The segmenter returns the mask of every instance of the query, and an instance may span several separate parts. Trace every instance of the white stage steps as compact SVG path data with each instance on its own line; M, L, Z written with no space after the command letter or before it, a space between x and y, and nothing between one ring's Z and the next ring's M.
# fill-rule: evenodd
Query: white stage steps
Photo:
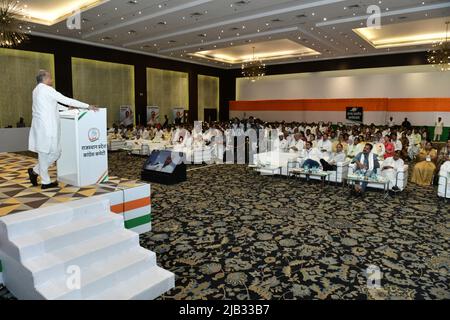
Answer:
M111 214L109 201L94 197L11 215L0 219L0 256L3 266L3 276L6 287L19 299L40 299L53 300L69 299L86 300L154 299L173 288L175 284L174 274L156 266L156 254L139 246L139 234L124 228L123 216ZM80 289L71 289L73 266L80 269Z

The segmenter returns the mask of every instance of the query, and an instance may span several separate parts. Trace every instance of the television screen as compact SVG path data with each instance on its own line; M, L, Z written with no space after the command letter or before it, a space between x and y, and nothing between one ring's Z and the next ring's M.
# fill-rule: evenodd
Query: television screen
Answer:
M161 172L168 173L173 173L177 165L179 165L182 160L182 154L174 153L168 151L154 150L149 157L144 165L144 170ZM178 155L177 159L173 159L173 154Z

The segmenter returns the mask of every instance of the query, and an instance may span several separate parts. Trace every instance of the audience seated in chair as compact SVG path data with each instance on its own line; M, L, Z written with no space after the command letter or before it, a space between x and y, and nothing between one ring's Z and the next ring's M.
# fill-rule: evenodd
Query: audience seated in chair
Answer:
M343 145L339 142L336 146L336 152L332 154L330 158L326 159L320 159L320 162L324 171L336 171L337 169L337 164L345 161L346 156L343 150Z
M302 167L305 168L319 168L320 166L320 159L321 155L320 151L316 148L314 148L311 141L307 141L305 145L305 148L302 153L302 157L305 161L303 163Z
M398 184L397 177L397 173L404 168L404 162L401 158L400 155L400 151L395 151L393 157L390 157L384 160L382 166L381 171L381 175L389 180L393 191L400 191L400 189L397 184Z
M431 185L436 169L437 154L437 150L432 147L431 141L427 141L424 148L422 148L417 156L417 162L414 167L412 173L411 182L423 186L427 186Z
M362 152L357 155L354 160L356 164L356 168L355 173L365 175L363 176L369 177L373 175L380 166L378 160L376 156L372 151L373 147L371 144L367 143L364 148ZM363 182L361 183L355 183L355 191L356 195L364 195L366 189L369 182Z

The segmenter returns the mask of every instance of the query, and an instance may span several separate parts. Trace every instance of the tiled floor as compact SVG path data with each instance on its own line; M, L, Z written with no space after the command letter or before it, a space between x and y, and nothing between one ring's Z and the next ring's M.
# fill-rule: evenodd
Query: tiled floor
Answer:
M47 206L64 202L71 201L93 196L100 195L115 191L120 188L129 188L141 184L135 180L123 179L116 177L110 177L110 181L104 184L80 188L67 185L61 183L59 188L43 190L39 187L33 187L29 180L27 170L35 165L37 160L31 157L12 153L0 153L0 216L6 215ZM51 177L56 177L56 170L54 166L50 171Z

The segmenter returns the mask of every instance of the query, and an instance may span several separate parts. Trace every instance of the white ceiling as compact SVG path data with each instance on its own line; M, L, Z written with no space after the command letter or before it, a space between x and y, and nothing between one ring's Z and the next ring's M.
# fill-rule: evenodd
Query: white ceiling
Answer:
M400 25L405 22L422 21L437 18L450 17L450 2L439 0L324 0L317 1L307 0L178 0L139 0L135 1L123 0L108 0L82 12L81 30L68 30L65 20L50 26L25 21L23 27L32 34L98 45L223 68L235 68L239 65L226 63L192 55L197 52L224 49L234 46L251 45L268 41L286 39L322 53L320 55L288 57L282 59L267 61L267 64L340 58L345 57L428 50L430 44L415 45L377 49L352 30L365 27L367 19L367 7L374 4L378 5L382 11L382 27L386 26L389 36L395 36L397 23L399 32L404 35L405 28ZM64 2L67 6L88 1L62 0L22 0L21 3L27 5L27 10L49 10L48 4L52 3L56 6Z
M213 60L221 61L234 64L240 64L244 62L250 61L253 59L263 60L267 63L271 60L276 60L281 59L285 60L290 57L296 57L312 55L320 55L320 53L316 51L306 47L299 43L288 39L280 39L276 40L271 40L267 41L227 47L218 49L197 52L195 55Z
M376 48L384 48L396 46L409 46L413 44L431 44L442 41L446 36L446 30L445 26L447 21L450 21L450 18L446 17L440 18L432 18L427 20L413 21L389 25L379 29L368 27L353 30Z

